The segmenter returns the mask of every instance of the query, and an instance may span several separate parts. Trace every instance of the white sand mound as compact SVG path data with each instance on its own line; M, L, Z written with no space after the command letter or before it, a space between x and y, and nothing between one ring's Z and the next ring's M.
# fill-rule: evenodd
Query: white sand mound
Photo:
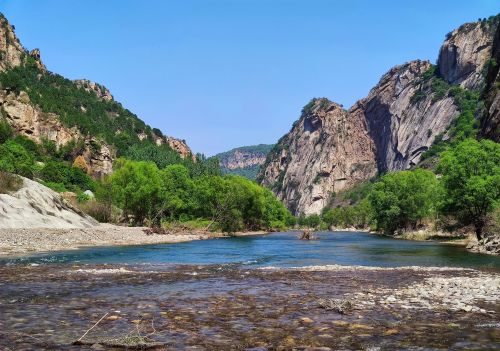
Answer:
M0 194L0 228L89 228L100 224L96 220L75 208L66 201L56 192L41 184L23 177L23 186L16 192L9 194Z

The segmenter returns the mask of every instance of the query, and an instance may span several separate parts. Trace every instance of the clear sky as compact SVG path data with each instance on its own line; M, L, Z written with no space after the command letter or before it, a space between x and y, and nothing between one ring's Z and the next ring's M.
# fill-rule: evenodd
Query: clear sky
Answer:
M390 67L415 59L428 59L434 62L446 33L463 23L500 13L500 0L421 0L417 1L355 0L334 1L314 0L92 0L79 1L57 0L0 0L0 9L16 28L16 32L26 48L41 48L42 59L50 70L72 79L87 78L107 86L118 101L152 126L162 129L166 134L185 139L194 150L209 155L239 146L274 142L290 129L292 123L299 117L301 108L313 97L326 97L347 107L366 95Z

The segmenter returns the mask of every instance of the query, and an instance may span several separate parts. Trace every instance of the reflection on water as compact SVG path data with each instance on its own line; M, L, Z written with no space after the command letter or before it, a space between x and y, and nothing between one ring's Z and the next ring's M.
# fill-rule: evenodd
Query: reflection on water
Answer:
M400 240L362 233L350 232L322 232L317 234L320 240L306 241L298 240L297 233L290 232L259 236L227 238L171 244L119 247L92 248L79 250L0 260L0 264L33 263L129 263L220 264L234 263L250 267L273 266L282 267L335 264L391 267L402 266L453 266L500 269L500 258L491 256L469 253L462 247L440 244L433 242L421 242Z

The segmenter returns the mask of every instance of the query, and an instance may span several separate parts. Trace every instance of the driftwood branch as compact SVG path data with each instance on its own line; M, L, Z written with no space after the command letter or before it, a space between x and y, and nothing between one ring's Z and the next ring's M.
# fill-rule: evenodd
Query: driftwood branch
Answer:
M82 335L79 339L74 342L74 344L79 344L84 337L94 328L110 313L108 312L102 316L95 324Z

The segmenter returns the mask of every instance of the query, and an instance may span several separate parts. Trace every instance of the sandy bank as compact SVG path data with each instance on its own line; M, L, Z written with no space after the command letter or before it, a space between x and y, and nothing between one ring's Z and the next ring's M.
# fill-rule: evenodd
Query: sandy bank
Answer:
M0 229L0 256L5 256L40 252L44 252L79 249L84 247L103 246L114 246L137 245L169 243L175 243L196 240L202 240L212 238L228 237L225 234L200 231L177 231L172 234L156 234L148 235L144 233L144 227L125 227L106 224L101 225L90 228L52 229L44 228L4 229ZM253 232L240 232L233 235L240 236L262 235L268 233L261 231Z

